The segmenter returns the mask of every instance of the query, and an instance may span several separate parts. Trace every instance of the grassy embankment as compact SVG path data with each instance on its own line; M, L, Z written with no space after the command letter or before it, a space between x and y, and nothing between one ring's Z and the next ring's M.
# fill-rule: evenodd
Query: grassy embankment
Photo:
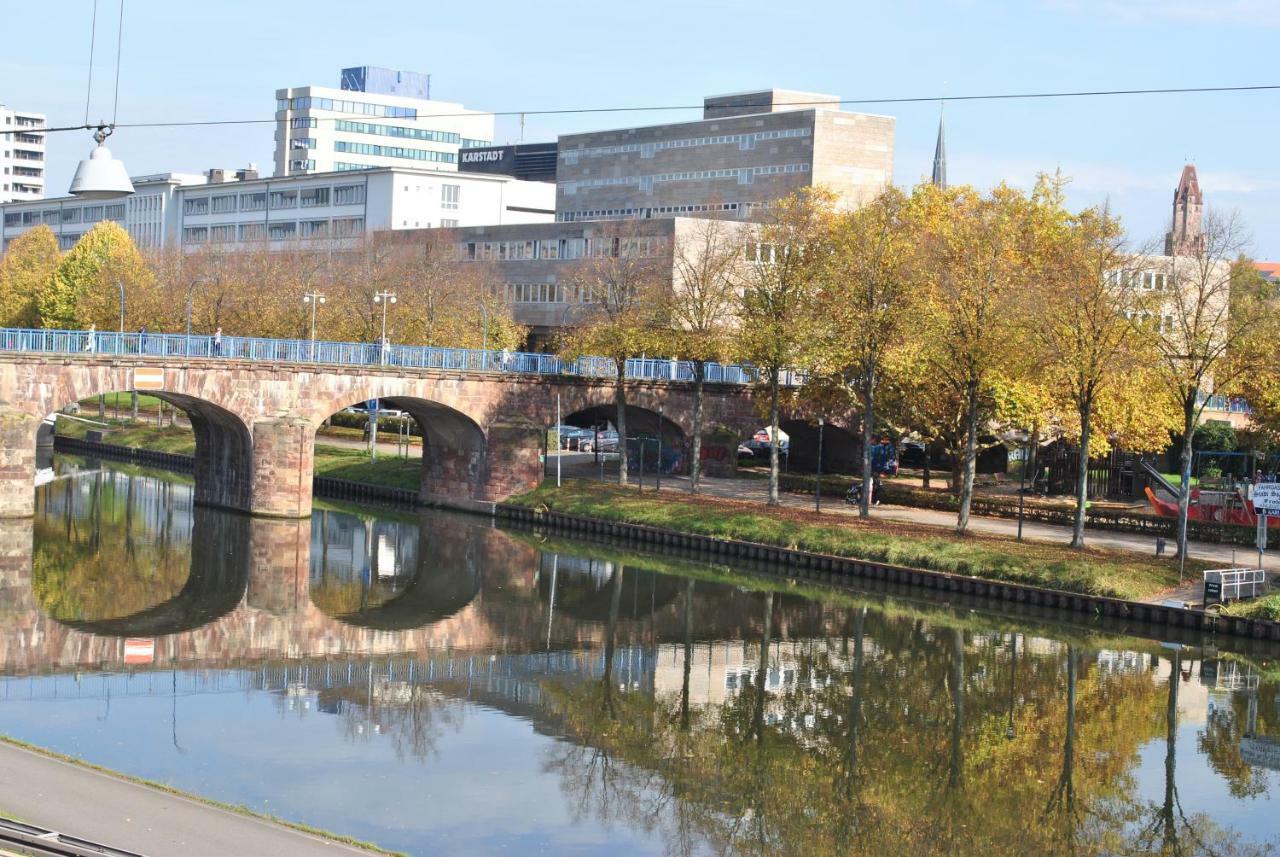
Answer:
M374 462L366 451L354 448L317 445L315 451L315 475L414 490L420 486L420 458L405 459L383 454ZM195 439L190 429L181 426L160 428L150 424L121 421L104 430L104 443L169 453L192 455L195 449ZM94 426L75 421L59 420L58 434L82 439L88 431L96 430Z
M931 570L989 578L1094 595L1134 599L1149 598L1178 585L1178 567L1174 561L1094 549L1076 551L1061 546L974 535L960 538L937 528L880 521L865 522L847 517L822 516L792 508L766 510L754 503L683 494L646 495L595 482L569 481L561 489L546 485L510 501L530 506L542 505L559 512L658 527L695 534L793 548ZM1206 565L1188 561L1187 574L1196 576Z
M1230 615L1275 621L1280 621L1280 594L1274 594L1259 598L1237 602L1223 609L1223 612Z

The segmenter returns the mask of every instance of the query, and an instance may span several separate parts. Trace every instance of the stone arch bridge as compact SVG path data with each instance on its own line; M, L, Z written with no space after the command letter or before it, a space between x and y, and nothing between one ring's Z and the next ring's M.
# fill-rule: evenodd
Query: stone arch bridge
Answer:
M422 501L473 509L537 486L542 474L540 459L545 427L555 422L557 396L563 416L613 407L614 383L607 378L382 366L356 366L202 358L93 354L33 354L0 352L0 517L24 517L33 514L36 437L41 421L67 405L105 393L142 390L186 412L195 433L196 502L272 517L302 517L310 515L315 435L322 422L342 408L377 398L410 414L423 429ZM693 385L665 380L628 381L629 424L656 429L660 423L688 438L692 433ZM705 392L704 425L722 424L746 434L759 424L750 387L739 384L707 384Z

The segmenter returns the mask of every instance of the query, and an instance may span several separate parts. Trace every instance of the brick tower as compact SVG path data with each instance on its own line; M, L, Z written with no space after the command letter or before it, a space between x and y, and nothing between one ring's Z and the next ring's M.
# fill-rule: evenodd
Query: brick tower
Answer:
M1194 255L1202 251L1204 246L1204 237L1201 230L1203 200L1199 185L1195 165L1187 164L1183 169L1179 183L1174 195L1171 230L1166 234L1165 251L1166 256L1187 255Z

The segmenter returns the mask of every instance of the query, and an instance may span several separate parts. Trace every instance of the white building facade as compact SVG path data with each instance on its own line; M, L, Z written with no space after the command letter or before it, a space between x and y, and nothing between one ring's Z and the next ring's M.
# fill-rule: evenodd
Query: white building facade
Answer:
M311 86L277 89L274 173L278 177L363 169L371 167L408 167L457 170L459 149L491 145L494 134L493 115L469 110L459 104L421 98L427 90L420 86L399 85L397 81L425 79L425 75L364 67L343 70L342 89Z
M47 127L46 117L42 114L10 110L0 103L0 203L18 200L38 200L45 196L45 135L42 130Z
M210 170L206 175L169 173L133 178L136 194L117 200L87 201L72 197L0 204L0 250L19 235L42 224L51 227L65 251L96 223L108 219L122 224L140 248L148 251L177 246L189 251L210 243L284 242L297 239L357 239L369 231L553 222L555 186L548 182L531 182L500 175L385 168L277 178L257 178L253 171Z

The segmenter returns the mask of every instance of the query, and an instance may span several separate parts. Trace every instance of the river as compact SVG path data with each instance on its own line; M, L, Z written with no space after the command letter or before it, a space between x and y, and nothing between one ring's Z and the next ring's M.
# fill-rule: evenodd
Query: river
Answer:
M1268 854L1280 848L1280 666L1276 651L1221 641L1219 647L1130 636L1121 631L856 589L818 589L772 576L529 531L503 530L481 517L321 503L307 522L256 519L194 506L189 478L61 456L38 492L35 520L0 522L0 733L119 771L416 855L561 854L657 855L694 854Z

